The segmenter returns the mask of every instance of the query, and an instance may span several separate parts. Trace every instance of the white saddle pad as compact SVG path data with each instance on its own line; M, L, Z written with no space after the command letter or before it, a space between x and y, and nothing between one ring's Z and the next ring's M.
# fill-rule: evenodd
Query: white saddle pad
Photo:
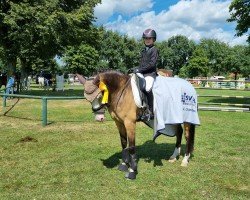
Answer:
M134 98L135 104L138 106L136 107L142 108L146 107L145 106L142 101L140 97L139 90L136 83L136 75L134 74L132 74L131 78L131 82L132 90Z

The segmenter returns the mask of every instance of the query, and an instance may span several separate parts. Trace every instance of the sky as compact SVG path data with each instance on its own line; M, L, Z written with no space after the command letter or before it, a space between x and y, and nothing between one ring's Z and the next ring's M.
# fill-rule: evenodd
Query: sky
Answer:
M183 35L197 42L202 38L213 38L227 43L231 46L242 44L246 44L247 36L238 37L234 36L236 32L235 31L236 23L229 22L225 21L229 18L229 6L232 0L179 0L181 1L173 0L102 0L102 3L97 5L94 10L96 20L95 24L99 25L103 25L106 29L116 31L122 34L126 34L130 37L133 37L137 39L141 38L143 31L148 28L154 29L157 33L157 40L160 41L166 40L171 37L177 35Z

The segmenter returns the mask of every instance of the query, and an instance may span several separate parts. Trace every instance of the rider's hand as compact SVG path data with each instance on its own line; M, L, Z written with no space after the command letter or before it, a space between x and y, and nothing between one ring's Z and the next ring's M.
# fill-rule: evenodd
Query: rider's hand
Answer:
M137 67L135 68L128 69L128 73L138 73L138 68Z
M133 71L133 73L139 73L139 68L134 68Z

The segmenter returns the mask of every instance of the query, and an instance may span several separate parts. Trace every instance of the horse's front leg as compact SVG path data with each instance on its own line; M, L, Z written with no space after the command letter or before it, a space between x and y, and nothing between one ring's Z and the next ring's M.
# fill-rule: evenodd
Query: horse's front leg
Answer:
M136 179L137 171L137 159L135 145L135 126L136 122L134 121L124 121L125 128L126 130L129 143L129 147L127 149L129 153L130 159L130 163L129 161L130 166L129 170L125 177L129 179Z
M126 148L127 146L127 135L126 130L124 124L120 122L115 120L116 125L119 131L121 143L122 149L122 162L118 167L119 170L122 171L127 172L129 167L130 157L128 149Z
M183 130L181 125L178 125L176 132L176 142L175 149L173 153L169 159L169 163L170 162L172 163L176 161L178 156L180 155L181 149L181 144L183 132Z

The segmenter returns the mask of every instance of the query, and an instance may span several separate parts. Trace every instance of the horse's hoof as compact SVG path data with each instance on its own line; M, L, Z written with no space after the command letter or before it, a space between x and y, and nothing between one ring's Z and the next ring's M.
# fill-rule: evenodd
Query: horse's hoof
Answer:
M177 159L175 158L170 158L168 161L171 163L173 163L177 161Z
M136 179L137 172L135 171L131 172L127 172L125 176L125 178L132 180Z
M121 163L118 167L118 170L125 172L129 171L128 170L128 167L125 163Z
M188 166L188 162L184 161L182 161L181 166L183 167L187 167Z

